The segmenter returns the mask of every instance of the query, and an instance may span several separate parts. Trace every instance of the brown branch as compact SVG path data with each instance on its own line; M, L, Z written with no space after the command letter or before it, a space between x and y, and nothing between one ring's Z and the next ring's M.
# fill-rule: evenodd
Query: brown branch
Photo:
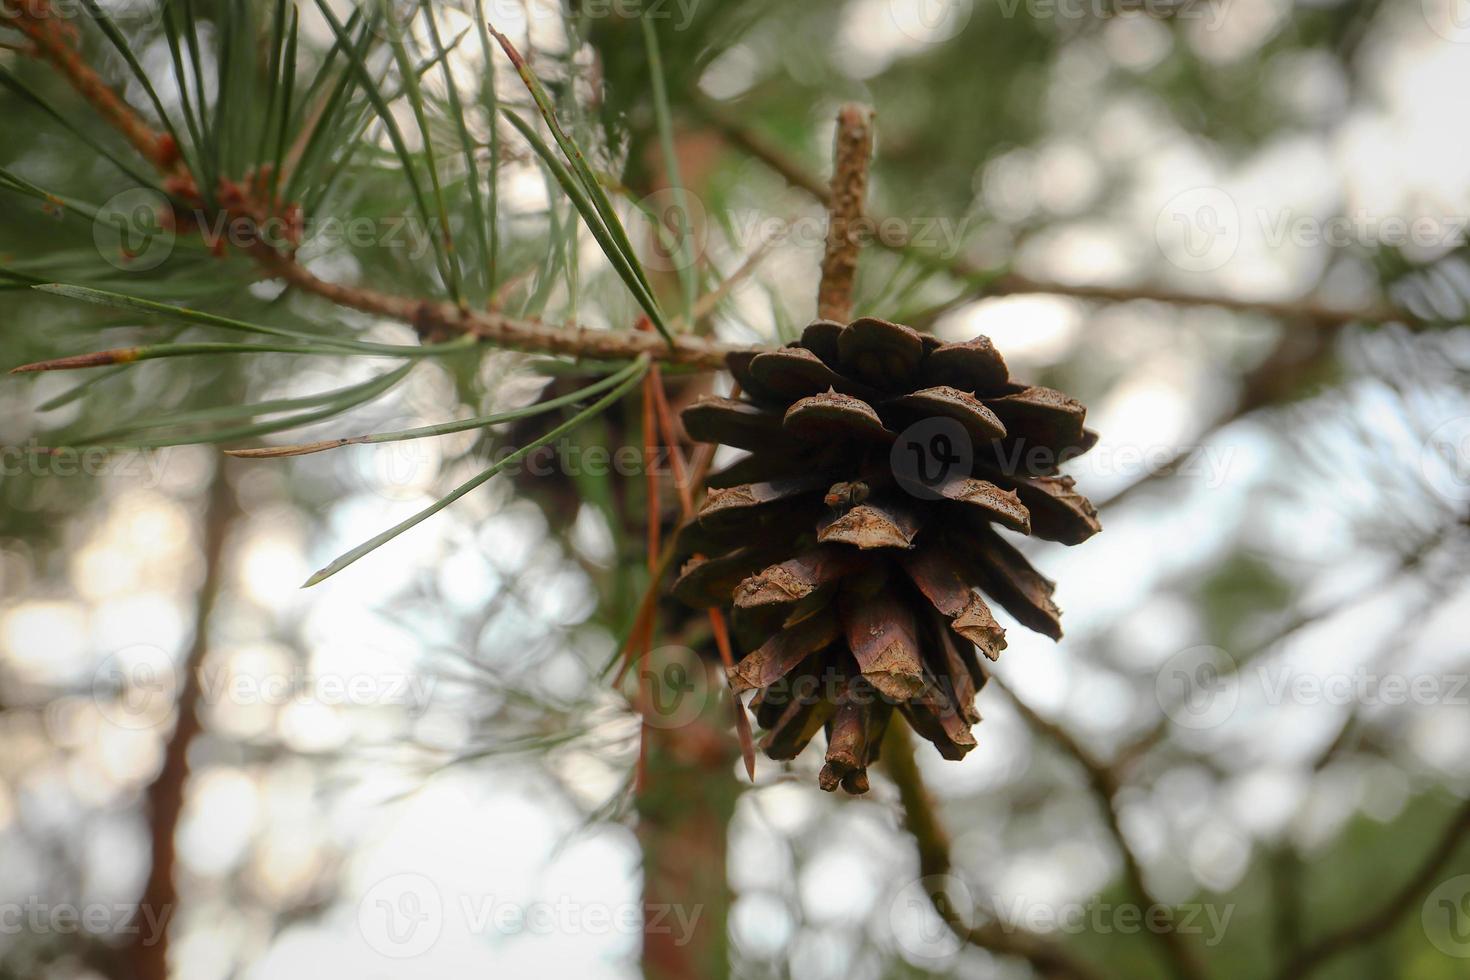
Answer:
M294 286L340 305L412 324L421 335L469 334L498 347L597 359L624 360L646 354L656 360L707 368L723 368L726 354L743 348L739 345L727 345L684 334L676 335L672 344L651 332L598 330L574 324L556 325L508 317L496 312L472 310L449 303L416 299L323 281L296 261L262 245L257 247L253 255L268 272Z
M1222 674L1228 676L1236 674L1291 636L1321 621L1328 620L1342 611L1360 604L1364 598L1378 593L1392 586L1397 580L1421 567L1446 539L1444 531L1439 531L1424 536L1412 547L1401 553L1392 569L1374 580L1370 586L1310 610L1298 609L1237 656L1230 657L1221 667ZM1162 712L1151 727L1118 751L1111 765L1115 771L1122 773L1168 737L1172 720L1167 712ZM1331 761L1331 755L1325 755L1313 769L1318 772ZM1457 522L1458 529L1470 526L1470 516ZM1334 754L1345 746L1338 746L1329 750ZM1344 739L1348 733L1343 730L1337 738Z
M636 787L637 834L642 857L644 926L641 958L645 980L682 980L691 976L719 980L731 976L728 923L731 896L726 865L729 849L729 827L742 788L730 771L737 753L718 697L702 702L700 715L680 727L645 725L643 741L645 776ZM695 671L707 671L704 690L715 691L723 672L689 650L677 663L692 677ZM651 682L638 678L640 692ZM672 924L688 922L687 933Z
M35 47L33 53L52 64L85 99L146 159L162 171L171 171L179 160L179 150L172 137L156 130L119 96L81 56L74 44L75 28L66 18L52 10L48 0L6 0L0 7L0 22L8 22L27 37Z
M902 724L890 724L884 740L882 761L886 771L898 789L906 827L916 840L921 878L942 877L952 874L949 835L939 818L932 798L922 780L914 754L912 740ZM1071 977L1077 980L1099 980L1101 975L1091 966L1077 959L1063 947L1045 938L1015 926L996 921L977 926L969 925L939 887L926 890L936 913L956 937L967 943L997 954L1013 956L1026 960L1044 977Z
M862 241L855 233L862 223L873 146L872 109L861 104L849 103L839 110L834 141L834 165L828 202L829 222L818 295L818 317L845 323L852 317L853 285Z
M645 354L659 361L713 369L723 368L725 355L739 347L681 334L672 343L644 331L601 331L574 324L559 325L511 318L496 312L475 311L451 304L389 294L363 287L343 285L320 279L290 256L260 242L247 251L269 275L339 305L412 324L421 335L468 334L495 346L519 350L597 359L626 360ZM0 22L12 23L30 38L41 56L58 68L78 93L151 162L167 175L180 176L178 150L169 135L159 132L120 97L78 53L69 27L52 13L47 0L25 0L0 6Z
M204 574L196 594L193 639L181 667L182 687L179 694L176 725L165 747L163 761L158 773L145 792L151 843L150 869L140 905L161 923L170 923L179 905L176 878L176 833L180 820L189 773L188 751L201 730L202 666L208 654L210 621L221 586L225 545L239 506L222 470L215 471L203 523L202 551ZM168 928L163 928L156 937L143 930L128 952L135 980L167 980Z
M1194 440L1195 445L1179 447L1169 458L1154 465L1147 471L1103 501L1095 502L1098 507L1112 506L1157 479L1173 474L1210 437L1227 426L1259 410L1288 400L1300 390L1304 379L1308 379L1330 359L1334 349L1330 330L1319 327L1309 331L1284 331L1267 357L1243 376L1235 406L1212 423Z
M1123 829L1117 797L1123 783L1117 771L1091 754L1065 729L1040 715L992 674L988 683L1005 693L1031 728L1055 743L1078 763L1085 773L1090 787L1098 800L1107 829L1120 853L1126 879L1136 898L1146 908L1165 907L1147 885L1141 863ZM1175 975L1183 980L1200 980L1207 975L1194 952L1177 931L1170 928L1148 930L1159 942Z
M1176 306L1193 307L1207 306L1310 324L1323 328L1334 328L1357 322L1376 323L1394 321L1421 328L1428 322L1401 308L1383 302L1361 309L1340 309L1315 300L1278 301L1241 299L1227 296L1179 292L1156 286L1080 285L985 269L962 257L947 257L917 248L906 237L892 232L893 223L869 212L868 225L884 228L884 234L872 236L879 246L918 257L979 289L977 298L1018 294L1049 294L1099 302L1118 303L1141 300ZM696 110L734 146L758 160L791 184L825 204L831 203L831 191L782 147L744 124L724 106L702 97L695 102Z
M1452 818L1436 844L1425 857L1409 880L1379 907L1356 921L1319 940L1302 951L1282 968L1277 975L1282 980L1299 980L1342 953L1371 941L1391 929L1440 875L1466 838L1470 838L1470 801L1466 801Z

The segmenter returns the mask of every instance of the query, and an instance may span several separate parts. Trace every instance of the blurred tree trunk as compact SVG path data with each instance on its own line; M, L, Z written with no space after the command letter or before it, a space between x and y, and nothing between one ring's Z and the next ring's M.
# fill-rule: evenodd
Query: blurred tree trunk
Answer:
M729 706L718 693L724 689L722 672L689 653L686 669L706 671L709 695L699 715L689 724L671 728L644 727L644 772L637 792L638 834L643 856L644 938L641 964L647 980L719 980L730 975L727 924L730 895L726 872L728 828L741 788L733 770L740 751L729 729Z
M203 575L196 595L193 638L181 667L176 726L166 745L162 766L145 793L151 845L151 864L140 905L162 925L157 936L149 936L149 930L140 930L138 939L128 951L129 971L135 980L168 980L168 939L179 904L175 877L177 829L180 821L189 773L189 749L203 728L199 705L202 689L200 671L209 649L209 624L222 581L226 540L239 513L237 500L220 466L211 481L201 535Z

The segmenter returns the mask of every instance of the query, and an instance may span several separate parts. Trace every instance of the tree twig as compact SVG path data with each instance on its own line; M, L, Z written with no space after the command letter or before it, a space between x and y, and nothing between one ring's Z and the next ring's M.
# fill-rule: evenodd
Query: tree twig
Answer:
M941 256L916 248L906 237L889 232L892 223L870 212L869 223L885 228L884 234L872 237L881 247L915 255L979 289L978 298L1018 294L1050 294L1106 303L1120 303L1140 300L1185 307L1209 306L1330 328L1357 322L1379 323L1393 321L1421 328L1428 323L1408 311L1384 302L1359 309L1341 309L1312 299L1288 301L1252 300L1219 295L1186 293L1155 286L1081 285L982 268L961 256ZM728 109L707 98L697 98L695 109L734 146L760 161L791 184L829 205L832 191L774 141L742 124Z
M706 368L723 368L726 353L742 348L688 335L677 336L672 344L657 335L636 331L602 331L575 324L550 324L534 320L512 318L493 311L478 311L451 304L396 295L322 280L290 256L260 241L247 251L269 275L339 305L409 323L422 335L469 334L498 347L595 359L624 360L646 354L656 360ZM29 0L25 3L0 6L0 22L14 25L34 43L38 53L59 70L80 96L131 143L143 157L167 175L180 176L183 164L171 137L155 129L82 59L68 26L44 0Z
M1448 823L1436 844L1421 862L1413 875L1380 906L1357 920L1310 945L1285 964L1277 975L1280 980L1298 980L1319 968L1333 958L1355 947L1368 943L1393 927L1443 871L1470 833L1470 801L1466 801Z
M1123 781L1114 769L1091 754L1065 729L1040 715L1013 691L992 674L988 684L1004 692L1030 727L1053 742L1076 761L1086 774L1089 785L1099 802L1107 829L1120 853L1126 878L1136 898L1146 908L1163 907L1163 903L1154 896L1146 881L1140 860L1123 830L1117 797ZM1202 980L1206 974L1194 951L1179 932L1171 928L1148 930L1161 946L1174 974L1182 980Z
M212 481L202 527L203 578L196 593L193 638L180 669L181 684L174 730L166 743L162 766L145 793L151 845L151 862L140 906L163 923L170 923L179 906L176 878L176 833L180 821L189 774L188 751L204 727L200 713L203 688L202 667L208 654L210 621L222 583L225 545L238 513L238 504L222 470L218 468ZM143 930L127 952L135 980L167 980L168 930L166 925L155 937Z
M912 740L902 724L890 724L885 736L882 757L883 766L898 790L906 827L916 840L921 878L941 878L952 874L949 836L939 817L931 795L922 780L914 754ZM1100 980L1101 974L1057 943L1016 926L993 921L977 926L966 922L962 911L955 908L939 887L926 889L927 896L944 925L962 941L997 954L1017 957L1027 961L1044 977L1071 977L1077 980Z
M862 219L865 204L873 140L871 108L850 102L839 110L834 141L834 166L828 198L829 221L818 296L818 317L845 323L851 318L854 280L862 242L855 233Z

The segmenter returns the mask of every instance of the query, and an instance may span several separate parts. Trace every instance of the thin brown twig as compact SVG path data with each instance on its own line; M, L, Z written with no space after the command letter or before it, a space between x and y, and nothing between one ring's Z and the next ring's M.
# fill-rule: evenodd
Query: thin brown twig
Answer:
M878 215L868 213L869 225L884 228L884 234L872 236L876 244L889 250L907 252L946 269L951 275L978 288L977 298L1018 294L1049 294L1107 303L1149 301L1168 305L1194 307L1208 306L1296 322L1307 322L1320 327L1340 327L1350 323L1402 322L1412 327L1428 326L1428 322L1408 311L1385 302L1354 310L1335 307L1314 299L1287 301L1254 300L1211 294L1186 293L1155 286L1116 286L1075 284L983 268L960 256L941 256L916 248L906 236L892 233L895 224ZM725 107L704 97L695 101L696 110L735 146L756 159L790 183L825 204L830 202L831 190L781 146L747 126Z
M1299 980L1347 950L1370 942L1393 927L1445 869L1464 841L1470 837L1470 801L1465 801L1451 819L1435 845L1420 863L1412 876L1381 905L1355 921L1322 938L1304 949L1284 965L1277 975L1280 980Z
M962 941L997 954L1017 957L1027 961L1044 977L1071 977L1077 980L1100 980L1101 974L1057 943L1019 927L994 921L975 926L966 921L967 910L957 909L939 884L943 879L953 874L949 835L938 815L934 802L920 775L914 754L912 740L902 725L892 723L885 735L882 757L884 768L898 789L906 827L916 841L921 878L928 879L927 895L937 914L949 930Z
M1126 878L1137 899L1147 908L1163 907L1163 903L1154 896L1147 883L1141 863L1123 828L1117 798L1122 785L1121 777L1113 767L1093 756L1065 729L1040 715L1012 690L992 674L988 684L1004 692L1030 727L1052 741L1079 764L1086 774L1088 783L1100 805L1107 829L1120 853ZM1175 975L1183 980L1201 980L1206 974L1195 953L1176 929L1164 928L1149 931L1160 944Z
M735 271L715 288L704 294L697 299L691 312L692 318L691 330L696 328L713 313L721 302L732 293L734 289L752 274L760 264L770 253L775 238L769 237L759 243Z
M1222 674L1229 676L1235 674L1298 632L1360 603L1364 597L1385 590L1401 577L1420 567L1445 540L1441 532L1423 536L1417 544L1403 552L1388 573L1374 579L1371 585L1311 610L1299 610L1278 624L1239 655L1230 658L1221 667ZM1167 712L1162 712L1151 727L1120 749L1110 765L1118 772L1125 771L1167 737L1171 727L1171 718ZM1321 761L1319 769L1331 761L1330 757ZM1346 737L1343 731L1338 738Z
M203 689L202 668L210 647L209 626L223 578L224 552L229 532L239 512L234 493L222 471L215 472L202 525L203 578L196 593L193 637L181 667L182 686L178 698L176 724L164 748L162 767L145 791L151 846L149 870L140 905L166 924L178 907L175 838L180 821L190 769L188 755L194 741L204 728L200 713ZM168 930L133 944L126 953L136 980L167 980Z
M469 334L495 346L519 350L607 360L626 360L645 354L658 361L715 369L723 367L726 353L742 348L684 334L670 342L652 333L595 330L576 324L550 324L531 319L517 319L492 311L474 311L452 304L390 294L364 287L329 282L318 277L291 256L259 242L247 250L267 274L301 290L346 307L408 323L422 335ZM0 21L14 25L34 43L39 55L56 67L78 93L144 157L168 176L181 176L182 160L172 138L153 127L82 59L68 25L42 0L29 0L24 4L6 4L0 12Z
M834 141L834 166L828 198L829 221L818 295L818 317L845 323L851 319L854 281L862 241L856 233L864 211L873 145L872 108L851 102L839 110Z

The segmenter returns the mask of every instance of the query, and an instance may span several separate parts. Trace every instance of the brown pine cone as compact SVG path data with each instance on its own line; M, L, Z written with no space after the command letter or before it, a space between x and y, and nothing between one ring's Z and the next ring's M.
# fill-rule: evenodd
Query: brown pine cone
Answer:
M1100 530L1094 509L1057 467L1092 447L1097 436L1083 427L1085 407L1055 390L1011 382L1003 359L986 336L951 345L901 325L864 317L848 325L819 320L783 350L733 355L729 362L743 398L705 397L681 413L689 437L749 451L711 479L709 494L696 519L680 529L678 547L690 560L674 585L674 595L696 607L733 605L734 637L745 655L730 673L735 691L759 690L752 706L765 733L760 746L773 759L793 759L821 727L829 746L819 784L860 794L894 708L948 759L961 759L974 745L975 695L985 681L975 649L994 661L1006 641L978 587L1021 624L1056 639L1062 635L1052 585L991 525L1071 545Z

